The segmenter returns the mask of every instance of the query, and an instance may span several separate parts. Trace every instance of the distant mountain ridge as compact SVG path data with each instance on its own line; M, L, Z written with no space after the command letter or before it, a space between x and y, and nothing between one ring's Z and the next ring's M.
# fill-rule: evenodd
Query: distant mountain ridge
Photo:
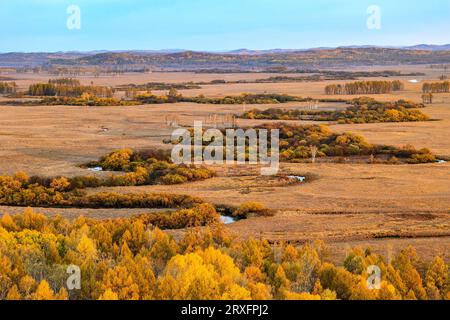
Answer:
M280 49L282 48L263 50L253 50L244 48L236 50L230 51L221 51L221 53L242 54L255 54L278 53L284 53L304 51L315 50L323 50L346 49L350 49L348 48L357 49L382 48L393 49L419 50L440 51L450 51L450 44L440 45L422 44L411 46L378 46L368 45L356 46L358 45L350 46L328 47L321 47L305 49Z
M442 45L435 45L422 44L418 45L406 47L404 48L411 50L422 50L441 51L446 51L450 50L450 44Z
M158 68L192 69L205 68L247 68L245 69L280 67L292 68L345 66L354 65L384 65L450 63L450 45L433 45L421 44L416 46L402 47L350 46L334 48L288 49L256 50L243 49L221 52L191 51L179 49L157 50L136 50L76 52L34 53L8 53L0 54L0 66L20 67L51 66L91 66L116 67L133 65L138 66L146 66Z

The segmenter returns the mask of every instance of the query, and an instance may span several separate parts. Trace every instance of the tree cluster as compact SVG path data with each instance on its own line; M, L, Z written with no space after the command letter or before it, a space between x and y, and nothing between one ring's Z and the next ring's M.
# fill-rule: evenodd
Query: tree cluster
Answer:
M100 98L92 94L87 93L83 93L80 97L47 97L37 102L36 101L26 102L14 101L10 104L17 105L32 105L55 106L59 105L74 106L131 106L141 104L136 101L127 101L122 99L110 98Z
M422 89L423 93L446 93L450 92L450 82L448 81L443 81L445 82L428 83L424 83Z
M16 92L17 88L17 86L15 82L0 82L0 94L11 94Z
M36 84L31 86L28 93L32 96L41 96L46 97L38 101L28 101L16 100L6 102L10 105L60 105L83 106L127 106L147 104L154 104L177 103L185 102L201 104L274 104L292 102L302 102L309 101L312 99L279 94L244 94L237 96L228 96L221 98L214 98L206 97L202 95L194 97L184 97L175 89L171 88L167 94L159 95L155 95L149 91L144 93L132 89L126 90L126 94L125 99L119 99L111 97L109 93L104 93L111 89L106 88L107 91L103 92L103 87L94 87L100 89L92 89L93 87L80 87L58 86L51 84ZM323 99L324 103L332 101L327 99ZM339 100L331 100L337 102L346 102Z
M288 95L278 94L244 94L237 96L228 96L220 98L214 98L206 97L202 95L194 97L185 97L180 94L175 89L171 89L167 95L161 96L157 96L150 93L148 94L143 94L136 97L137 100L144 104L173 103L182 102L186 102L202 104L271 104L293 102L299 102L308 101L303 98Z
M5 214L0 219L0 299L17 300L155 300L213 300L217 299L236 300L266 300L275 299L298 300L431 300L450 299L449 265L439 256L429 262L421 261L413 247L404 248L390 263L369 249L364 250L356 248L349 251L345 260L338 267L332 263L326 246L321 240L298 247L286 244L272 248L267 241L233 239L219 224L202 230L193 228L177 241L148 221L148 216L106 220L97 220L80 217L71 222L60 217L48 218L29 209L22 214L12 216ZM80 289L70 290L66 289L67 269L70 265L79 267L81 277ZM370 290L368 266L376 265L382 271L378 290ZM202 205L191 210L207 215L214 213L210 206Z
M413 146L408 145L402 148L391 146L370 144L361 136L351 133L335 133L330 130L328 126L322 125L292 125L284 123L265 124L257 127L257 129L280 129L280 156L282 161L293 162L301 162L312 157L311 145L319 148L315 154L317 158L333 157L337 158L342 157L380 156L380 161L391 161L401 163L401 162L413 164L435 162L437 158L427 149L416 150Z
M34 177L29 178L25 173L18 173L13 176L0 176L0 205L15 206L48 207L65 207L88 208L170 208L189 207L202 202L200 199L185 195L138 193L121 194L113 192L87 193L82 190L78 189L71 190L72 186L71 181L63 177L52 179L49 186L47 186Z
M244 119L285 120L302 120L325 121L336 121L341 124L364 123L401 122L428 121L429 117L424 114L419 110L415 109L426 107L422 104L417 104L413 102L401 100L394 103L390 102L380 102L370 98L359 98L348 102L352 105L343 110L327 111L317 111L293 109L285 110L276 108L272 108L265 110L253 109L244 113L240 117Z
M339 84L335 84L329 85L325 87L325 93L328 95L346 95L369 94L386 94L390 93L394 91L400 91L404 89L404 84L400 81L397 80L393 81L358 81L350 83L347 83L343 85Z
M175 89L177 90L181 90L202 89L199 85L193 82L181 83L173 83L153 82L142 84L130 84L117 86L116 89L126 91L126 90L147 91L158 90L158 91Z
M279 142L280 160L284 162L303 162L306 160L320 158L328 162L339 162L347 160L358 161L362 161L377 156L376 162L394 164L406 163L410 164L431 163L436 162L437 158L430 150L425 148L418 150L413 146L409 145L400 148L393 146L372 144L366 141L364 137L349 132L339 133L332 132L330 128L326 125L298 125L278 122L259 125L248 129L255 129L257 137L260 130L265 130L270 131L275 129L279 130ZM207 146L213 141L203 138L203 147ZM248 160L250 151L249 146L246 144L245 156ZM271 153L271 142L269 138L267 149ZM191 127L190 132L191 136L194 136L194 131ZM223 153L226 154L227 148L225 144ZM226 135L226 130L222 128L222 134ZM235 149L235 160L238 155ZM172 143L178 143L182 141L172 141ZM248 136L246 140L248 143Z
M28 95L33 96L46 96L69 97L75 98L76 97L82 97L83 95L87 95L94 96L98 98L112 98L113 94L114 93L112 89L107 87L90 85L91 86L84 86L80 85L79 81L75 79L67 78L61 79L52 79L47 83L39 83L30 85L28 91Z
M197 167L193 165L179 165L173 164L169 154L166 152L157 150L149 151L136 151L129 149L120 149L112 152L104 156L97 162L89 163L88 166L93 167L101 167L103 170L128 172L124 175L113 175L99 185L104 186L129 186L140 185L163 184L179 184L192 181L205 180L213 177L215 172L205 167Z

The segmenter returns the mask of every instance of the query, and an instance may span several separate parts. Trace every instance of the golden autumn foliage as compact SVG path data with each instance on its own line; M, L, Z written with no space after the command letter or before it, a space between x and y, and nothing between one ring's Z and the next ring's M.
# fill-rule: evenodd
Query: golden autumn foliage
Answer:
M20 206L45 207L56 206L60 207L101 208L171 208L189 207L201 203L201 199L185 195L159 194L138 193L122 194L111 192L101 192L88 195L85 191L79 189L88 186L86 180L80 177L69 179L62 177L51 180L48 184L43 178L35 177L29 178L21 172L13 176L0 176L0 205ZM88 179L91 187L99 187L99 180ZM139 167L136 173L126 173L133 175L140 174ZM140 179L138 176L132 179Z
M159 150L145 151L137 151L130 149L120 149L112 152L102 157L99 161L88 164L91 167L100 167L104 170L109 171L117 171L128 172L123 175L112 175L106 181L98 182L102 185L115 186L126 185L124 186L154 184L181 184L190 181L194 181L208 179L216 175L213 171L204 167L197 167L193 165L177 165L173 163L170 156L167 152Z
M342 84L335 84L329 85L325 87L325 93L328 95L341 95L372 94L383 94L390 93L394 91L400 91L404 89L404 84L398 80L393 81L358 81L350 83Z
M274 120L298 120L331 121L336 121L340 124L369 123L400 122L428 121L432 120L418 109L426 107L425 105L403 100L392 102L381 102L371 98L366 97L362 97L346 102L351 105L342 110L340 109L331 111L325 110L284 109L274 108L263 110L253 109L242 114L240 117L245 119Z
M86 207L97 208L104 207L109 208L113 207L144 208L157 207L161 208L182 207L188 207L201 202L194 197L163 194L119 194L111 192L105 192L89 195L83 189L90 188L163 184L178 184L212 178L216 174L212 170L202 167L173 164L164 152L158 150L150 152L136 152L130 149L123 149L112 152L101 158L100 162L96 162L91 165L100 166L105 170L120 171L124 174L111 174L107 177L100 177L93 175L85 176L48 178L37 176L29 177L25 172L19 172L12 176L0 176L0 205L43 207L55 206L62 207Z
M233 212L233 216L240 218L247 218L251 215L262 216L269 216L272 214L271 210L266 207L262 204L258 202L246 202L242 204Z
M57 300L57 296L56 296L46 280L42 280L40 284L38 286L35 293L33 295L33 299L36 300Z
M310 161L312 154L311 146L317 146L317 159L325 157L339 159L339 157L360 157L377 156L383 162L390 158L395 157L405 163L413 164L435 162L437 157L427 149L417 149L413 146L407 145L401 148L393 146L385 145L371 144L362 136L347 132L341 133L334 133L327 125L300 125L285 123L272 123L256 126L257 130L264 129L271 130L276 129L280 130L280 159L284 162L301 162L306 160Z
M145 216L122 219L98 220L80 217L70 222L59 217L49 218L27 209L23 214L2 216L0 220L0 299L19 300L42 300L91 299L95 300L206 299L242 300L249 299L265 300L272 299L305 300L375 300L448 299L450 288L448 264L438 256L428 264L420 260L413 248L404 249L389 263L381 256L368 250L354 249L349 252L341 267L329 262L326 248L323 242L308 243L300 247L284 245L273 247L266 241L233 239L219 223L204 229L191 229L177 240L146 221ZM68 277L67 268L73 265L78 266L81 273L81 289L69 290L66 285ZM381 269L380 290L371 290L368 285L368 266L377 265ZM204 204L195 210L205 213L214 213L211 206Z

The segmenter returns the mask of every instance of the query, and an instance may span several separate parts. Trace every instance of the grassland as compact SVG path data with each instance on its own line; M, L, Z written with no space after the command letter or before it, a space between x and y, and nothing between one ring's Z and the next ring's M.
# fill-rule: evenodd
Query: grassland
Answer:
M248 219L227 226L239 237L263 237L274 243L282 240L297 243L313 239L322 239L328 242L337 260L349 246L373 246L380 254L413 244L425 258L440 254L449 261L450 233L450 164L395 165L353 164L352 163L282 164L282 174L311 174L318 178L308 183L289 186L277 183L274 179L259 176L257 168L239 167L215 167L218 176L208 180L173 186L154 186L103 188L102 191L126 192L166 192L195 195L212 203L235 205L249 201L259 201L277 212L273 217ZM131 148L135 149L168 148L163 142L174 129L166 124L165 117L178 116L180 125L191 126L194 120L203 120L210 114L241 114L244 110L276 108L307 108L307 103L297 103L253 105L202 105L186 103L155 105L106 107L38 106L16 107L1 105L5 98L0 98L0 174L12 174L17 171L24 171L32 175L55 176L76 176L88 173L78 165L95 160L114 149ZM400 146L411 144L418 148L427 148L444 158L450 155L450 93L435 94L434 103L421 111L436 121L411 123L329 124L334 132L352 132L364 136L370 143ZM324 87L336 80L317 82L225 84L205 85L200 89L180 90L184 96L220 97L245 93L276 93L315 98L352 99L356 96L329 96L324 94ZM118 76L79 77L82 84L113 86L154 82L176 83L209 81L221 79L230 81L260 79L281 74L243 73L239 74L151 73L147 74L126 74ZM36 209L52 215L59 213L72 219L79 214L101 218L124 216L147 211L138 209ZM421 83L410 83L406 77L392 77L405 83L405 90L386 95L371 96L379 101L393 101L404 99L421 102ZM442 72L423 66L354 68L371 71L391 69L405 72L423 72L425 76L414 77L420 81L437 81ZM46 82L55 76L43 74L8 74L24 91L31 83ZM338 110L347 107L342 103L319 103L319 110ZM259 125L261 121L240 119L237 123L241 126ZM21 208L0 207L0 212L20 212ZM310 121L291 121L297 124L314 123ZM175 231L175 237L184 231Z

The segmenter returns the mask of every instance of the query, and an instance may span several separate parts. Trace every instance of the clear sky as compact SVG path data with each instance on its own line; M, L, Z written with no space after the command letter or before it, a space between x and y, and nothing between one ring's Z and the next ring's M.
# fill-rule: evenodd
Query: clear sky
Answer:
M0 52L21 51L33 52L42 51L68 51L152 49L181 49L218 51L244 48L253 49L292 48L297 49L326 46L363 45L412 45L421 43L438 44L450 44L450 0L275 0L0 0ZM77 5L81 12L81 29L67 29L67 7L72 4ZM368 8L376 4L381 10L381 29L371 29L367 28Z

